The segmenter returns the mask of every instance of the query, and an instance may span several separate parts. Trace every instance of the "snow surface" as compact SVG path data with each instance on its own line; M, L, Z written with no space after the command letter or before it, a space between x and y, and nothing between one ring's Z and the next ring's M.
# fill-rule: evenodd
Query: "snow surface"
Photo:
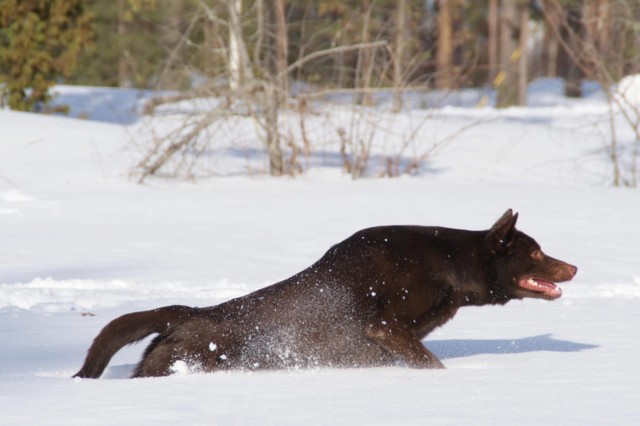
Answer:
M0 385L0 425L213 424L597 424L633 424L640 418L640 339L640 197L637 190L613 188L606 147L608 110L603 95L594 92L586 101L562 99L552 81L532 84L531 107L499 111L462 105L433 110L410 109L395 117L377 110L377 119L398 134L414 125L422 141L442 139L471 122L478 122L432 155L417 177L352 180L340 171L341 161L334 142L317 147L298 178L273 179L263 175L264 157L242 123L224 134L230 144L238 134L247 142L246 154L223 148L212 161L221 176L189 183L155 178L140 186L128 179L129 169L139 158L140 136L169 127L176 114L137 119L139 95L96 88L56 88L76 112L90 105L101 122L0 111ZM118 352L101 380L73 379L93 338L107 322L124 313L177 303L204 307L250 292L296 273L316 260L333 244L367 226L387 224L422 224L486 230L509 206L520 213L519 228L536 238L546 252L580 267L575 280L563 285L564 296L555 302L532 300L511 302L503 307L462 308L453 320L427 337L425 343L448 367L434 372L406 368L334 369L249 373L192 374L177 364L178 374L165 378L125 380L144 348L144 342ZM348 127L352 112L338 104L309 119L314 141L335 139L336 126ZM374 165L394 149L392 133L378 130L374 136ZM632 144L631 131L620 130L620 141ZM119 106L110 119L107 105Z

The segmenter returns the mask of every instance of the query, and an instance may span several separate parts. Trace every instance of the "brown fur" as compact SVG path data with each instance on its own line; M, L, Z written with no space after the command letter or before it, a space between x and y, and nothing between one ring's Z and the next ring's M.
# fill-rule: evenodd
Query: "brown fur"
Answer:
M489 231L472 231L420 226L389 226L365 229L333 247L315 264L288 279L239 298L208 308L172 306L124 315L110 322L94 340L83 366L75 377L99 378L113 354L122 347L154 333L159 333L146 350L132 377L170 375L176 363L182 361L193 371L279 369L323 366L338 367L359 367L393 365L399 363L418 368L443 368L442 363L420 342L426 335L452 318L460 307L470 305L503 304L510 300L528 297L552 299L560 296L551 283L546 289L526 288L519 284L532 277L547 283L570 280L578 268L542 254L535 240L514 228L518 216L509 209Z

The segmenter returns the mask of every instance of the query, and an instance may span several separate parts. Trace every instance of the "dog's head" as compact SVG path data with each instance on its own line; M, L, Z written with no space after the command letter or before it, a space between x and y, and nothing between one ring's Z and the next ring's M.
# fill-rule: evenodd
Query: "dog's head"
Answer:
M509 209L489 230L486 237L486 243L495 263L495 274L498 297L507 299L538 298L549 300L557 299L562 295L562 291L555 283L571 280L577 272L577 268L569 264L546 255L535 240L527 235L515 229L518 214Z

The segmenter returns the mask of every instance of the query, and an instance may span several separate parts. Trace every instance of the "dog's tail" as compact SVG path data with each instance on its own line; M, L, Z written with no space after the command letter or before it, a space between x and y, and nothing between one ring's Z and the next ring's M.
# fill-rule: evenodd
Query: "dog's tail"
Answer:
M136 342L152 334L165 332L168 328L179 324L190 318L199 309L186 306L173 305L152 310L127 314L117 318L104 327L94 340L88 352L83 367L72 377L89 378L98 378L103 372L111 359L122 347Z

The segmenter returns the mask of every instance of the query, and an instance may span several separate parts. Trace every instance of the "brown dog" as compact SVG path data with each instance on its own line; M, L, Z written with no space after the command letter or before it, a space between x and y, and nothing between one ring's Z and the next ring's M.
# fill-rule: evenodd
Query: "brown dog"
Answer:
M420 342L427 334L453 317L459 307L471 305L504 304L510 300L528 297L554 300L563 294L554 283L571 280L578 268L545 255L533 239L514 228L518 216L509 209L488 231L473 231L421 226L388 226L365 229L333 247L315 264L288 279L239 298L208 308L172 306L124 315L110 322L94 340L83 366L74 377L97 378L102 374L112 356L121 348L154 333L159 333L146 350L132 377L169 375L180 366L187 366L192 371L279 369L323 366L336 367L358 367L392 365L399 363L418 368L443 368L442 363Z

